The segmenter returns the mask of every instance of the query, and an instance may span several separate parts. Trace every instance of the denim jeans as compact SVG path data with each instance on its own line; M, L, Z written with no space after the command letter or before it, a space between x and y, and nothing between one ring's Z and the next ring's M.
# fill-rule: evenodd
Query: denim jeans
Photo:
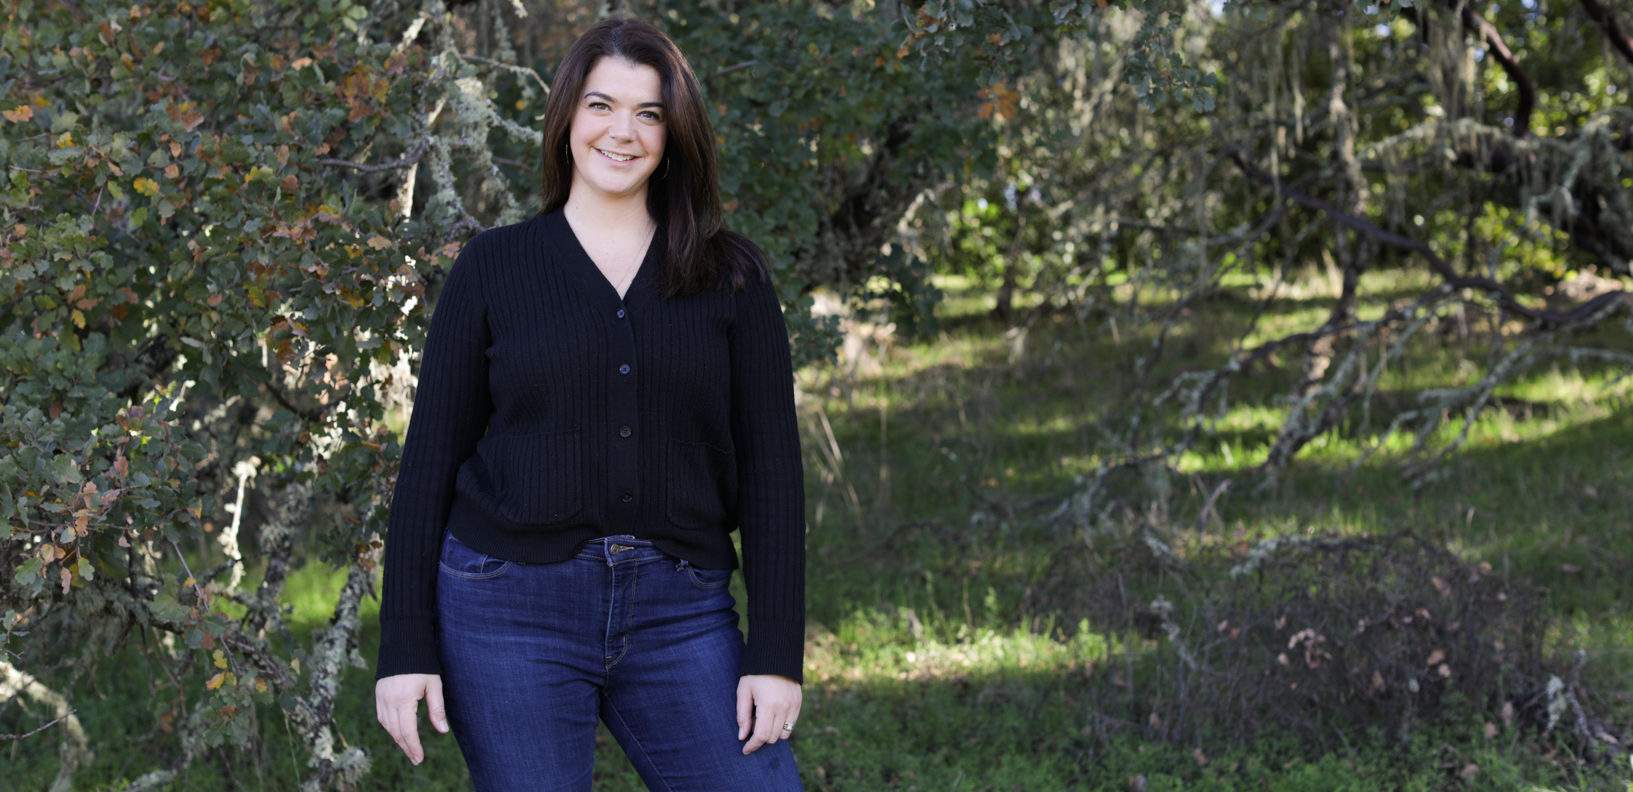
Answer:
M650 790L712 792L780 792L802 788L787 740L744 756L737 735L735 704L743 640L729 586L731 570L701 570L626 535L586 542L574 559L553 564L521 564L488 556L456 540L450 531L443 540L437 585L438 641L447 714L477 790L581 791L590 789L597 718L606 723Z

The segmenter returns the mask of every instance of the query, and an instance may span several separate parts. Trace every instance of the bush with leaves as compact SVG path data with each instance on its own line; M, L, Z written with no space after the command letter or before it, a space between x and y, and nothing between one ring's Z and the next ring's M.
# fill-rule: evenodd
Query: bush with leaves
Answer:
M244 743L255 728L255 702L277 699L311 757L310 787L357 777L367 766L360 750L339 748L329 724L341 669L354 662L360 598L369 590L395 449L385 422L389 396L407 386L397 360L423 338L426 287L447 260L450 232L461 220L431 203L405 220L401 205L371 194L353 165L423 154L429 106L456 89L459 64L419 47L375 42L357 32L365 8L344 0L319 5L215 0L156 5L13 3L0 45L6 183L0 190L0 291L9 297L0 317L0 557L0 622L6 667L34 679L52 668L84 661L139 637L169 672L151 693L159 717L176 722L183 739L141 783L155 785L213 745ZM293 649L279 596L288 570L312 558L350 569L332 624ZM75 770L65 761L59 784Z

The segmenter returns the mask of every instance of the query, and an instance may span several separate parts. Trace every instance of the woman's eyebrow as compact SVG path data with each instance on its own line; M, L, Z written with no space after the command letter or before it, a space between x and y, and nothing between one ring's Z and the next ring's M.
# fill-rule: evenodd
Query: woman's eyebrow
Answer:
M599 98L613 104L617 104L617 100L613 97L604 93L597 91L588 91L585 96L586 99L594 97ZM649 101L636 104L637 108L655 107L661 109L665 106L659 101Z

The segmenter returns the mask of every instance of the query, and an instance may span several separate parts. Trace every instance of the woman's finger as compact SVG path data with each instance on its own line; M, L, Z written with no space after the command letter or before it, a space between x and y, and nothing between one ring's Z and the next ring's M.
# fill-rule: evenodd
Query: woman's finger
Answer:
M396 719L397 735L405 753L414 765L418 765L423 759L423 754L418 736L417 725L417 710L418 700L416 699L398 706Z
M754 703L752 687L747 677L740 679L737 690L736 711L737 724L739 728L737 737L740 741L748 738L752 721ZM745 754L749 752L745 750Z
M768 729L767 744L774 744L781 739L786 738L787 734L782 727L789 722L787 715L788 709L786 704L779 701L776 705L766 708L765 713Z
M756 706L753 736L748 746L753 749L757 749L762 746L774 743L783 722L776 715L780 708L770 705Z
M747 741L743 750L744 755L750 754L766 743L764 720L760 716L762 708L757 705L754 710L754 716L751 722Z
M436 730L442 733L447 733L450 729L447 718L440 676L429 679L426 689L426 698L428 713L431 723Z

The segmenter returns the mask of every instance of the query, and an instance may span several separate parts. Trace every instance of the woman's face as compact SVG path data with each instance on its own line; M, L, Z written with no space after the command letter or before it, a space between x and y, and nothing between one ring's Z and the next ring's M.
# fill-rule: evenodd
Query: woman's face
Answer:
M588 190L610 199L644 198L648 181L663 158L666 136L661 79L656 69L617 57L601 57L588 74L571 123L569 141L573 165L572 193Z

